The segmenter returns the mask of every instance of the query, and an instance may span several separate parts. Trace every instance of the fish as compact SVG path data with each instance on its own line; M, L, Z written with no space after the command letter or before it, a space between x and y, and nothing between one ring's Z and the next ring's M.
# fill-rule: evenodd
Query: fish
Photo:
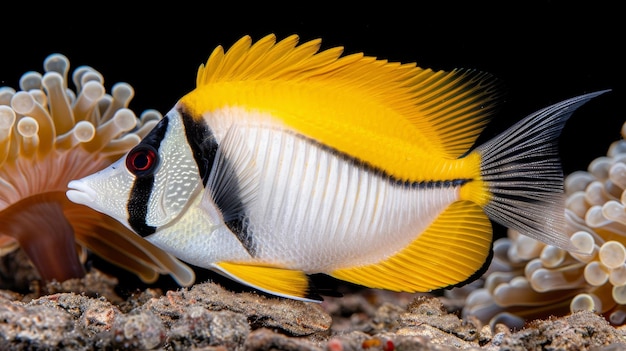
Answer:
M558 248L574 249L564 231L563 174L558 155L558 138L565 123L578 107L608 90L584 94L555 104L531 114L483 144L474 145L502 100L501 82L491 74L473 69L434 70L357 53L345 54L342 45L321 50L321 38L303 42L295 34L278 41L274 33L253 42L249 35L237 40L227 51L219 44L197 71L196 87L182 97L139 144L107 168L68 183L67 199L111 216L148 241L185 262L214 271L264 294L298 300L321 302L323 293L312 278L319 274L369 288L405 292L427 292L460 286L478 278L491 261L493 237L492 221Z

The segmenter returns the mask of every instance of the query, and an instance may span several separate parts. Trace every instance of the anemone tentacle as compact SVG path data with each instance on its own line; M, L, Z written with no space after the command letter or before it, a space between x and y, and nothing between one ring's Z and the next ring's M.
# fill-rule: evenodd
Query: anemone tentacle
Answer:
M484 286L471 292L467 296L463 314L476 316L485 323L504 320L512 324L518 324L523 321L542 317L547 314L560 315L580 310L588 310L605 315L611 324L626 325L626 122L621 129L622 139L611 144L606 155L594 159L585 171L581 170L568 175L565 180L566 216L570 240L579 252L568 252L525 237L512 230L508 230L508 236L494 242L495 258L484 277Z
M68 89L69 60L61 54L53 54L44 59L44 74L33 71L24 74L19 81L20 91L9 87L0 87L0 254L5 254L20 247L25 251L43 280L60 280L84 276L84 251L89 250L105 259L134 273L147 282L154 282L160 274L169 274L183 286L193 283L195 274L187 265L143 240L111 218L83 206L71 203L65 196L68 182L105 168L137 144L163 115L154 110L146 110L139 119L128 106L134 95L133 87L124 82L113 85L111 94L106 93L103 76L90 66L81 66L75 69L71 78L77 90Z

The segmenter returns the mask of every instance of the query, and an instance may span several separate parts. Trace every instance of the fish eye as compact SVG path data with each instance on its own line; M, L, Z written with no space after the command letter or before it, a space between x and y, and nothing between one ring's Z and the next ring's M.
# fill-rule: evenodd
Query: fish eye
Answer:
M158 156L157 150L152 146L145 144L138 145L128 153L126 160L126 166L128 170L136 176L144 176L151 175L156 167Z

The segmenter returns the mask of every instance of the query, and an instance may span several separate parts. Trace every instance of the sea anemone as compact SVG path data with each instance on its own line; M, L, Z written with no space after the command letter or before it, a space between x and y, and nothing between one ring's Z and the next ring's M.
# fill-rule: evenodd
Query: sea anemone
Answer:
M135 274L145 282L154 282L160 274L169 274L182 286L192 284L195 278L190 267L130 231L110 217L69 201L65 194L68 182L105 168L139 142L162 116L158 111L146 110L139 118L127 107L135 92L127 82L114 84L111 95L106 93L102 74L88 66L80 66L73 71L72 78L76 91L68 89L69 60L61 54L52 54L44 60L44 75L33 71L25 73L19 81L20 91L7 87L0 87L0 255L21 248L26 254L43 281L59 281L81 277L85 274L84 263L88 253L92 253Z
M576 171L565 178L566 212L569 239L580 252L570 252L546 245L510 230L507 237L494 242L494 259L484 278L484 286L468 294L463 314L476 316L485 323L503 322L511 326L520 326L526 321L551 315L561 315L580 310L590 310L603 315L614 325L626 324L626 141L626 122L621 129L622 139L611 144L605 157L600 157L592 161L586 171Z

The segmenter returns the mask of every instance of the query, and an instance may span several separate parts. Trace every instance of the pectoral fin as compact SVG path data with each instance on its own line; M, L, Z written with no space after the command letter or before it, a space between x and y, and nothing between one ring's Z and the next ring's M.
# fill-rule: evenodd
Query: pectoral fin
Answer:
M207 182L208 193L221 212L225 222L240 220L249 204L257 195L259 191L259 176L252 150L247 146L246 141L249 137L242 126L233 125L228 130L217 151L212 169Z
M241 243L251 255L254 255L255 248L252 236L245 224L248 209L258 194L260 181L258 172L252 152L246 143L249 137L245 132L245 128L233 124L227 131L217 150L213 165L208 179L206 189L200 207L212 223L218 223L223 222L236 236Z
M269 265L258 265L245 263L219 262L213 266L221 273L241 283L273 295L299 300L313 302L321 302L323 299L314 290L309 276L302 271L286 269L281 267Z
M436 220L407 247L394 255L378 263L359 267L340 269L330 273L333 277L369 287L396 291L423 292L459 285L476 277L490 260L492 237L491 223L480 207L468 201L460 201L450 205Z

